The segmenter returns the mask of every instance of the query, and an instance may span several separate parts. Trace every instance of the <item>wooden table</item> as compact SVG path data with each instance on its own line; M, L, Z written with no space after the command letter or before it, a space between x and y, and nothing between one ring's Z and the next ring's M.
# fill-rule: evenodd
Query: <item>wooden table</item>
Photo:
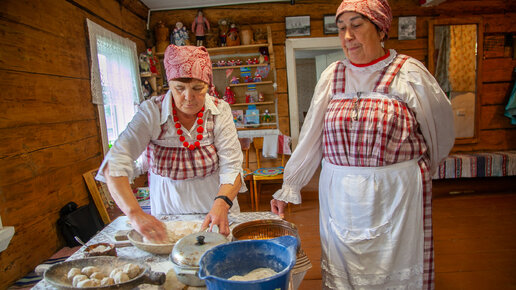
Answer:
M171 285L177 281L170 281L175 279L169 278L173 271L173 264L169 260L168 255L160 255L152 254L132 246L128 247L117 248L117 253L118 257L133 259L148 263L151 267L152 271L159 272L168 273L166 282L163 286L159 286L144 284L134 289L174 289ZM131 230L127 216L120 216L107 226L90 240L86 244L87 246L98 243L115 243L114 237L117 232L121 230ZM237 225L244 222L263 219L279 219L278 216L270 212L241 212L243 213L231 214L228 217L231 224L230 228L232 229ZM159 216L159 219L165 222L170 221L204 221L205 214L192 214L190 215L167 215ZM85 245L66 260L71 260L84 258ZM55 288L44 280L42 280L32 288L35 289L53 289ZM202 287L190 287L187 289L206 289ZM227 239L231 239L230 235ZM183 289L181 287L176 289Z

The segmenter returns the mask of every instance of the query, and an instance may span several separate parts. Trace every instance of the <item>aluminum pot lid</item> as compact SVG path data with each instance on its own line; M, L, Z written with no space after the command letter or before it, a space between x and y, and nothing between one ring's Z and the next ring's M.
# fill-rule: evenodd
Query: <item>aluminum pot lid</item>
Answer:
M224 235L214 232L198 232L186 236L177 241L170 255L170 260L174 263L180 266L199 267L199 262L202 255L208 250L218 245L226 243L228 241Z

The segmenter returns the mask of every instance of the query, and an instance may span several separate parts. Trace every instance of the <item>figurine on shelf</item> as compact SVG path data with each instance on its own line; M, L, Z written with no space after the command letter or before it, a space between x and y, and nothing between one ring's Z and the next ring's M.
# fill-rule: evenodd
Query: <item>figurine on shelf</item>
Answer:
M218 21L219 27L219 36L220 46L222 47L226 46L227 35L228 31L228 20L226 19L221 19Z
M253 81L256 82L261 82L262 80L262 79L261 75L257 72L255 72L255 75Z
M157 66L158 60L154 55L152 49L148 48L146 51L149 62L150 67L150 71L152 74L156 74L158 73Z
M235 62L235 66L241 66L242 65L242 61L239 59L238 58Z
M266 47L261 47L259 48L260 54L262 57L263 55L264 63L268 63L269 61L269 55L268 48Z
M222 67L227 65L226 64L225 60L218 60L220 61L216 61L218 62L216 63L218 67Z
M248 75L246 75L244 81L245 83L249 83L253 82L253 78L252 78Z
M226 88L225 93L223 99L229 104L233 104L237 101L235 101L235 97L234 93L229 86L227 87Z
M235 60L228 60L227 63L228 66L235 66Z
M258 101L260 102L264 102L265 100L264 96L262 92L260 92L258 96Z
M216 87L214 86L212 86L209 91L209 95L210 95L219 99L220 99L220 95L216 89Z
M249 65L253 64L253 62L250 58L246 60L246 63Z
M257 58L253 58L253 64L258 64L259 62Z
M238 84L240 83L239 79L235 76L233 76L230 82L232 83L230 84Z
M182 22L178 21L170 37L171 43L176 45L177 46L184 46L189 44L189 39L188 32L186 28L183 24Z
M140 72L143 74L150 74L150 64L147 53L145 52L146 53L141 53L139 56L139 60Z
M206 32L210 30L210 26L209 22L203 15L203 14L202 10L198 10L197 15L194 20L192 24L192 32L194 32L196 37L196 46L202 46L204 45L205 37Z
M237 29L236 24L232 23L228 32L226 41L228 46L236 46L240 45L240 40L238 28Z
M273 121L272 120L272 116L270 114L268 109L265 109L264 114L263 112L262 120L264 123L269 122Z

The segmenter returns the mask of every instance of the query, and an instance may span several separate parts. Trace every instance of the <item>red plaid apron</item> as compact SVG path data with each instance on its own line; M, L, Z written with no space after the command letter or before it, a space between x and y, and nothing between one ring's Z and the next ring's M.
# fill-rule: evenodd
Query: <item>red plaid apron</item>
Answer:
M431 214L431 177L429 171L429 162L426 145L414 114L408 107L395 96L360 98L360 92L352 98L335 98L336 94L345 94L345 65L340 61L335 69L334 78L333 98L330 102L325 117L325 126L323 136L324 151L322 156L327 162L341 166L375 167L391 165L423 156L418 163L421 171L423 183L424 264L423 283L423 289L433 289L434 278L433 255L433 240ZM383 70L373 90L374 93L388 94L390 84L404 63L410 57L403 55L397 55L393 62ZM392 117L386 119L387 115Z
M183 180L209 176L218 170L219 166L217 151L213 144L205 145L194 150L190 150L184 147L169 147L158 144L165 139L164 136L168 131L172 121L170 119L161 126L161 132L157 140L152 140L147 147L146 155L149 169L155 174L175 180ZM204 118L205 127L204 140L213 140L214 117L209 111ZM159 106L161 114L162 103L165 96L155 99L156 104ZM218 99L212 98L216 106L218 105ZM192 143L194 140L186 140ZM177 135L173 138L179 138Z

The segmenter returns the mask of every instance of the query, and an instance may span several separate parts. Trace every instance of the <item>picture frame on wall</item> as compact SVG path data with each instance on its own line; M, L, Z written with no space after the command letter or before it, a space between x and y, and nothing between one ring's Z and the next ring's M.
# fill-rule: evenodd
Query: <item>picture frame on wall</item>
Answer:
M309 36L310 34L310 16L293 16L289 17L285 17L286 31L286 37L303 36Z
M330 14L328 15L324 15L323 18L323 28L324 34L338 34L338 27L337 27L334 14Z
M399 17L398 20L398 40L412 40L416 39L416 26L417 20L416 16L411 16L409 17Z

